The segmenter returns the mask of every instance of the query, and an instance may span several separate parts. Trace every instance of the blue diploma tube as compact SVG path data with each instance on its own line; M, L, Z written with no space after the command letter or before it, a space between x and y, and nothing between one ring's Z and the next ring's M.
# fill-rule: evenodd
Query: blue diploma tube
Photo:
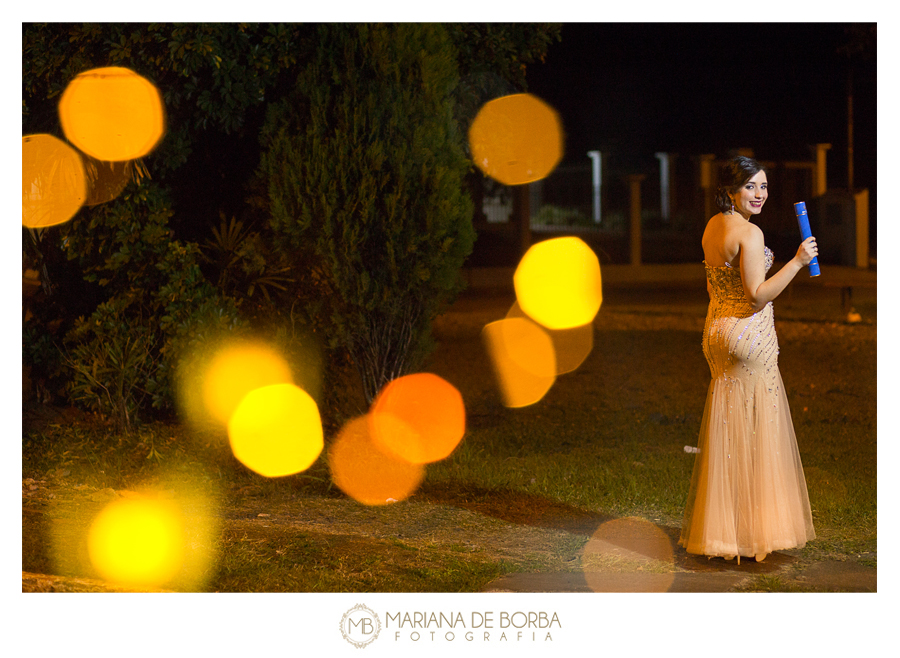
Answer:
M800 229L802 241L812 236L805 202L798 202L794 204L795 213L797 217ZM810 276L812 277L819 276L820 272L816 256L809 264Z

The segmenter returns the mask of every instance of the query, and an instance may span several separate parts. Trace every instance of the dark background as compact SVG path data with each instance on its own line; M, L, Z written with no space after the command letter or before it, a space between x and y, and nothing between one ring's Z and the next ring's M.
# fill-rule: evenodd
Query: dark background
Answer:
M551 104L560 112L567 135L565 161L586 160L586 150L611 150L620 157L636 162L653 157L653 152L713 153L724 158L731 149L752 148L760 159L809 159L810 145L829 142L829 186L847 187L847 101L849 57L838 52L847 42L861 43L868 26L840 24L626 24L564 23L561 41L551 45L545 62L528 66L528 89ZM876 145L876 68L873 34L869 54L854 57L854 109L855 187L874 188Z
M602 150L617 181L627 174L646 174L649 182L659 173L655 152L677 153L683 170L701 154L712 154L722 160L745 148L763 162L815 161L815 144L827 142L827 184L829 195L867 188L869 193L871 257L876 256L877 220L876 160L877 150L875 24L807 23L669 23L647 24L605 23L567 23L562 26L561 41L550 46L545 62L528 66L528 89L558 110L565 130L565 152L561 165L588 164L588 150ZM770 189L767 235L785 254L792 250L796 230L790 203L797 200L791 188L779 189L777 174ZM853 182L848 178L848 91L853 90ZM823 207L818 205L810 220L815 224ZM649 196L643 203L650 208L658 201ZM642 186L652 194L652 184Z
M771 162L814 159L814 144L831 143L827 157L829 190L848 188L848 83L852 61L854 104L854 189L870 189L870 243L874 257L877 231L876 148L876 70L874 25L868 24L815 23L564 23L560 41L551 44L544 62L527 65L528 90L554 106L562 118L566 138L563 164L588 164L588 150L600 150L609 155L617 174L658 172L657 151L675 152L686 163L693 156L710 153L724 159L735 149L750 148L758 159ZM258 140L255 129L227 139L212 131L200 135L193 146L196 154L179 172L177 213L172 223L181 238L202 241L220 221L219 210L227 217L246 213L246 182L258 164ZM261 126L265 110L257 108L247 118L247 126ZM493 257L497 248L484 237L480 246ZM858 46L852 58L842 52L850 44Z

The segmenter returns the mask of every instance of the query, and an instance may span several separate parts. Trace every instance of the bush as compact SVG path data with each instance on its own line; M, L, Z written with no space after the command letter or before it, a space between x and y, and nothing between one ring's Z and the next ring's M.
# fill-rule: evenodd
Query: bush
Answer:
M204 277L199 266L199 249L196 244L174 241L166 224L171 213L166 197L158 187L145 181L141 186L132 186L117 200L89 210L72 222L61 235L61 244L86 281L94 283L105 297L92 312L78 317L62 339L62 364L70 373L67 390L69 401L109 416L122 431L132 429L140 413L155 409L169 414L174 408L174 377L180 357L213 333L231 330L241 326L235 301L218 293Z
M430 321L460 288L459 271L474 242L471 207L463 182L468 166L454 114L453 93L458 81L454 49L441 25L321 25L318 29L316 50L309 66L302 71L289 98L271 108L263 134L264 156L260 171L268 184L272 227L283 239L297 265L296 274L308 282L303 298L312 324L323 329L331 347L346 350L357 367L368 402L389 380L415 370L430 348Z

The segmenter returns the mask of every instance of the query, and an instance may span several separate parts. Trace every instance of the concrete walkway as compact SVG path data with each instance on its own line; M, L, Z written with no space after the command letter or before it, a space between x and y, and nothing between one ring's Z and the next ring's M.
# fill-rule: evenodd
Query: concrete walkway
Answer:
M555 573L512 573L493 581L485 590L489 592L680 592L709 593L751 591L806 592L877 592L876 554L845 556L840 559L811 560L800 550L779 551L769 555L761 562L746 558L738 561L688 554L678 544L680 528L657 525L640 517L613 519L600 525L579 554L581 570Z
M571 573L511 573L490 583L484 592L547 593L611 592L635 592L716 593L767 590L782 592L877 592L877 569L851 561L828 560L801 566L797 565L798 560L790 556L776 553L767 557L763 563L743 560L738 568L734 560L727 562L720 558L709 559L710 568L700 571L679 571L672 573L613 572ZM760 576L767 576L773 580L763 580Z

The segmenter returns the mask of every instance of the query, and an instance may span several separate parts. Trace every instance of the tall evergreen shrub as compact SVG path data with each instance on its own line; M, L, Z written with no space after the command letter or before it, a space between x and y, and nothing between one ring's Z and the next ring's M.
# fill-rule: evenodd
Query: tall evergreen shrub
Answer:
M271 107L262 137L264 153L260 171L267 180L272 224L297 264L294 276L312 282L309 310L333 347L345 349L358 369L368 402L390 380L415 370L430 348L430 321L459 289L459 271L474 242L471 201L464 191L463 178L468 167L460 131L453 112L453 95L458 81L456 52L442 25L323 25L318 28L315 53L287 99Z

